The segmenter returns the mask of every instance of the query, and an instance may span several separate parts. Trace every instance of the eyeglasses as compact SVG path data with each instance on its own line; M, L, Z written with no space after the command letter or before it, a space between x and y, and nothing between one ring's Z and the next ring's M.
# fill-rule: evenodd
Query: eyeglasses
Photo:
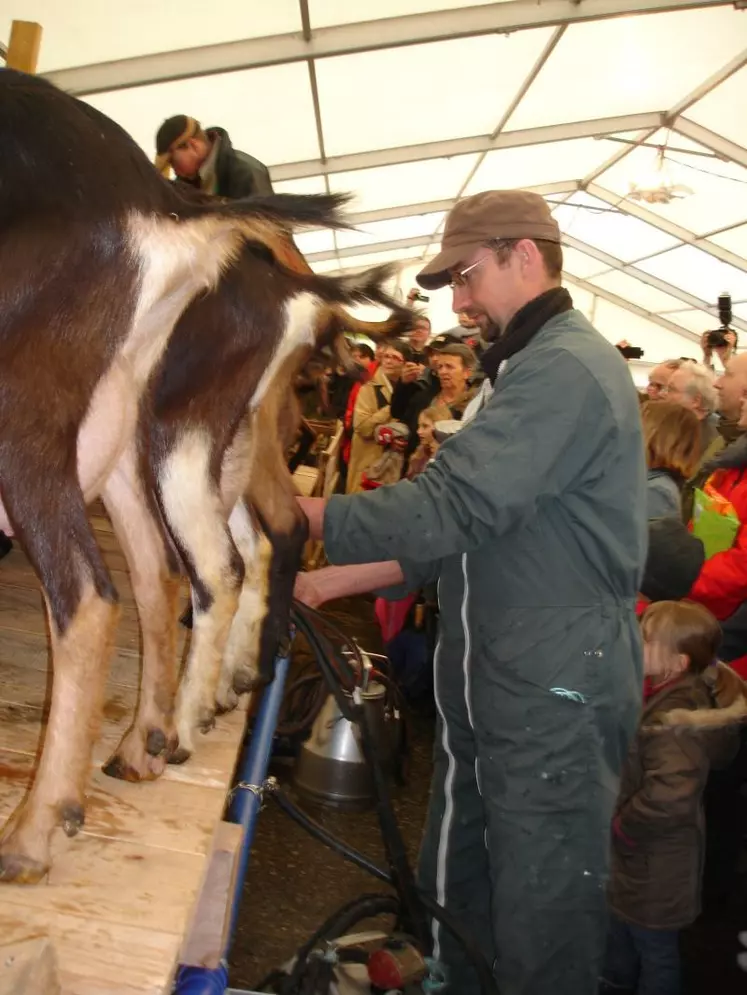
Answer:
M512 242L506 241L500 241L493 246L488 253L475 262L464 269L453 274L451 280L448 285L452 290L458 287L464 287L468 285L467 275L472 271L478 267L494 254L513 244Z

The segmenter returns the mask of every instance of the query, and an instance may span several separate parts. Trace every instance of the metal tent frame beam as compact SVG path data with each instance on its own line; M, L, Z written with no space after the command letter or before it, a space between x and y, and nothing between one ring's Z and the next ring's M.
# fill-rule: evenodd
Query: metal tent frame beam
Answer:
M611 292L599 288L585 280L564 272L564 281L583 289L589 293L660 326L689 341L700 342L700 336L658 315L628 301Z
M657 112L649 112L503 132L493 136L483 135L374 150L331 157L325 161L318 159L272 165L270 169L273 182L278 182L327 174L352 171L477 153L483 154L496 150L543 144L579 138L600 138L620 132L657 129L663 126L665 114Z
M671 126L674 131L702 145L706 148L720 156L741 166L747 168L747 149L704 127L683 116L679 116L672 122Z
M456 198L449 198L439 200L372 210L368 211L347 213L346 218L353 227L381 221L402 219L417 216L448 211L456 204ZM574 181L545 184L527 187L525 189L543 196L549 196L573 193L578 190L578 183ZM310 231L323 229L307 229Z
M711 310L707 302L649 274L571 236L563 235L563 244L582 252L600 262L608 270L622 272L682 302L686 308L707 311ZM306 258L311 263L391 252L421 248L426 249L432 240L432 236L423 235L341 248L338 252L331 250L307 254ZM747 321L735 318L734 323L740 330L747 331ZM695 334L680 326L675 326L677 330L687 335ZM648 316L656 313L640 308ZM595 292L602 294L602 288L595 288ZM589 287L596 286L586 281ZM623 298L616 298L616 303Z
M582 252L606 266L608 271L621 272L645 284L682 302L689 308L701 310L707 312L717 310L714 306L687 292L638 268L633 264L627 264L623 261L572 236L563 234L563 244ZM734 326L743 331L747 331L747 321L734 317L733 322ZM601 275L601 272L587 279L592 280Z
M704 301L619 259L572 236L563 235L563 243L599 261L607 270L622 272L682 302L686 306L681 310L692 309L709 312L714 309ZM427 248L433 237L425 235L341 248L338 252L331 250L307 254L306 258L310 263L330 261L388 252L397 252L410 249ZM590 291L651 320L657 319L657 323L688 338L699 341L699 336L653 312L632 303L586 280L567 274L568 278ZM747 331L747 321L735 317L734 324L739 330ZM421 256L417 252L410 257L402 258L416 259Z
M543 0L510 0L508 2L439 11L322 28L309 32L290 33L199 47L53 71L45 75L56 85L78 96L239 70L495 33L507 33L532 28L565 25L620 16L732 5L733 0Z
M602 187L595 183L590 183L585 192L607 203L623 213L641 220L687 244L700 249L726 263L747 272L747 260L705 238L669 221L631 201ZM650 258L663 253L654 253L644 258ZM675 250L679 246L673 246L671 250L662 250L663 252Z

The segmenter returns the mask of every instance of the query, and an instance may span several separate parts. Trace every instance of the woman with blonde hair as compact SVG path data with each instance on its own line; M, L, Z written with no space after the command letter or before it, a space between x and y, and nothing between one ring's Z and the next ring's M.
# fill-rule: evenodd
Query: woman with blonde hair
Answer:
M698 419L694 412L674 402L651 400L641 407L641 414L648 475L648 519L681 517L681 492L684 484L694 473L700 460L700 427Z

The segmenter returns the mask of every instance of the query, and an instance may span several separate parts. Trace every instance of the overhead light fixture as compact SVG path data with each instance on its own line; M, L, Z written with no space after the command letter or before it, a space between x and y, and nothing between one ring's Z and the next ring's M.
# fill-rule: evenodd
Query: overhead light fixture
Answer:
M666 146L660 146L657 151L655 159L651 167L635 181L631 181L627 198L633 200L650 204L661 204L665 205L693 194L694 190L683 184L677 183L671 174L670 168L665 156Z

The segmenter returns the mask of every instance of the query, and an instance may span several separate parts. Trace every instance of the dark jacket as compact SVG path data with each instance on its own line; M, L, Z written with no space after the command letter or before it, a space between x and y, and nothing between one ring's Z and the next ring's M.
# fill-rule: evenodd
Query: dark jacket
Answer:
M720 662L699 675L687 674L664 687L647 702L623 773L613 832L613 848L609 900L612 911L626 921L650 929L676 930L691 924L699 914L705 838L702 795L711 767L724 767L733 759L739 747L739 723L747 717L747 688L732 670Z
M215 161L212 165L215 180L206 189L202 172L193 180L183 181L203 189L207 192L223 198L237 199L254 195L269 195L273 193L269 171L265 165L254 157L233 148L229 135L222 127L212 127L206 131L209 137L218 143Z
M673 474L666 470L656 469L649 469L647 475L647 516L649 520L674 517L679 519L681 514L681 498L679 485Z

